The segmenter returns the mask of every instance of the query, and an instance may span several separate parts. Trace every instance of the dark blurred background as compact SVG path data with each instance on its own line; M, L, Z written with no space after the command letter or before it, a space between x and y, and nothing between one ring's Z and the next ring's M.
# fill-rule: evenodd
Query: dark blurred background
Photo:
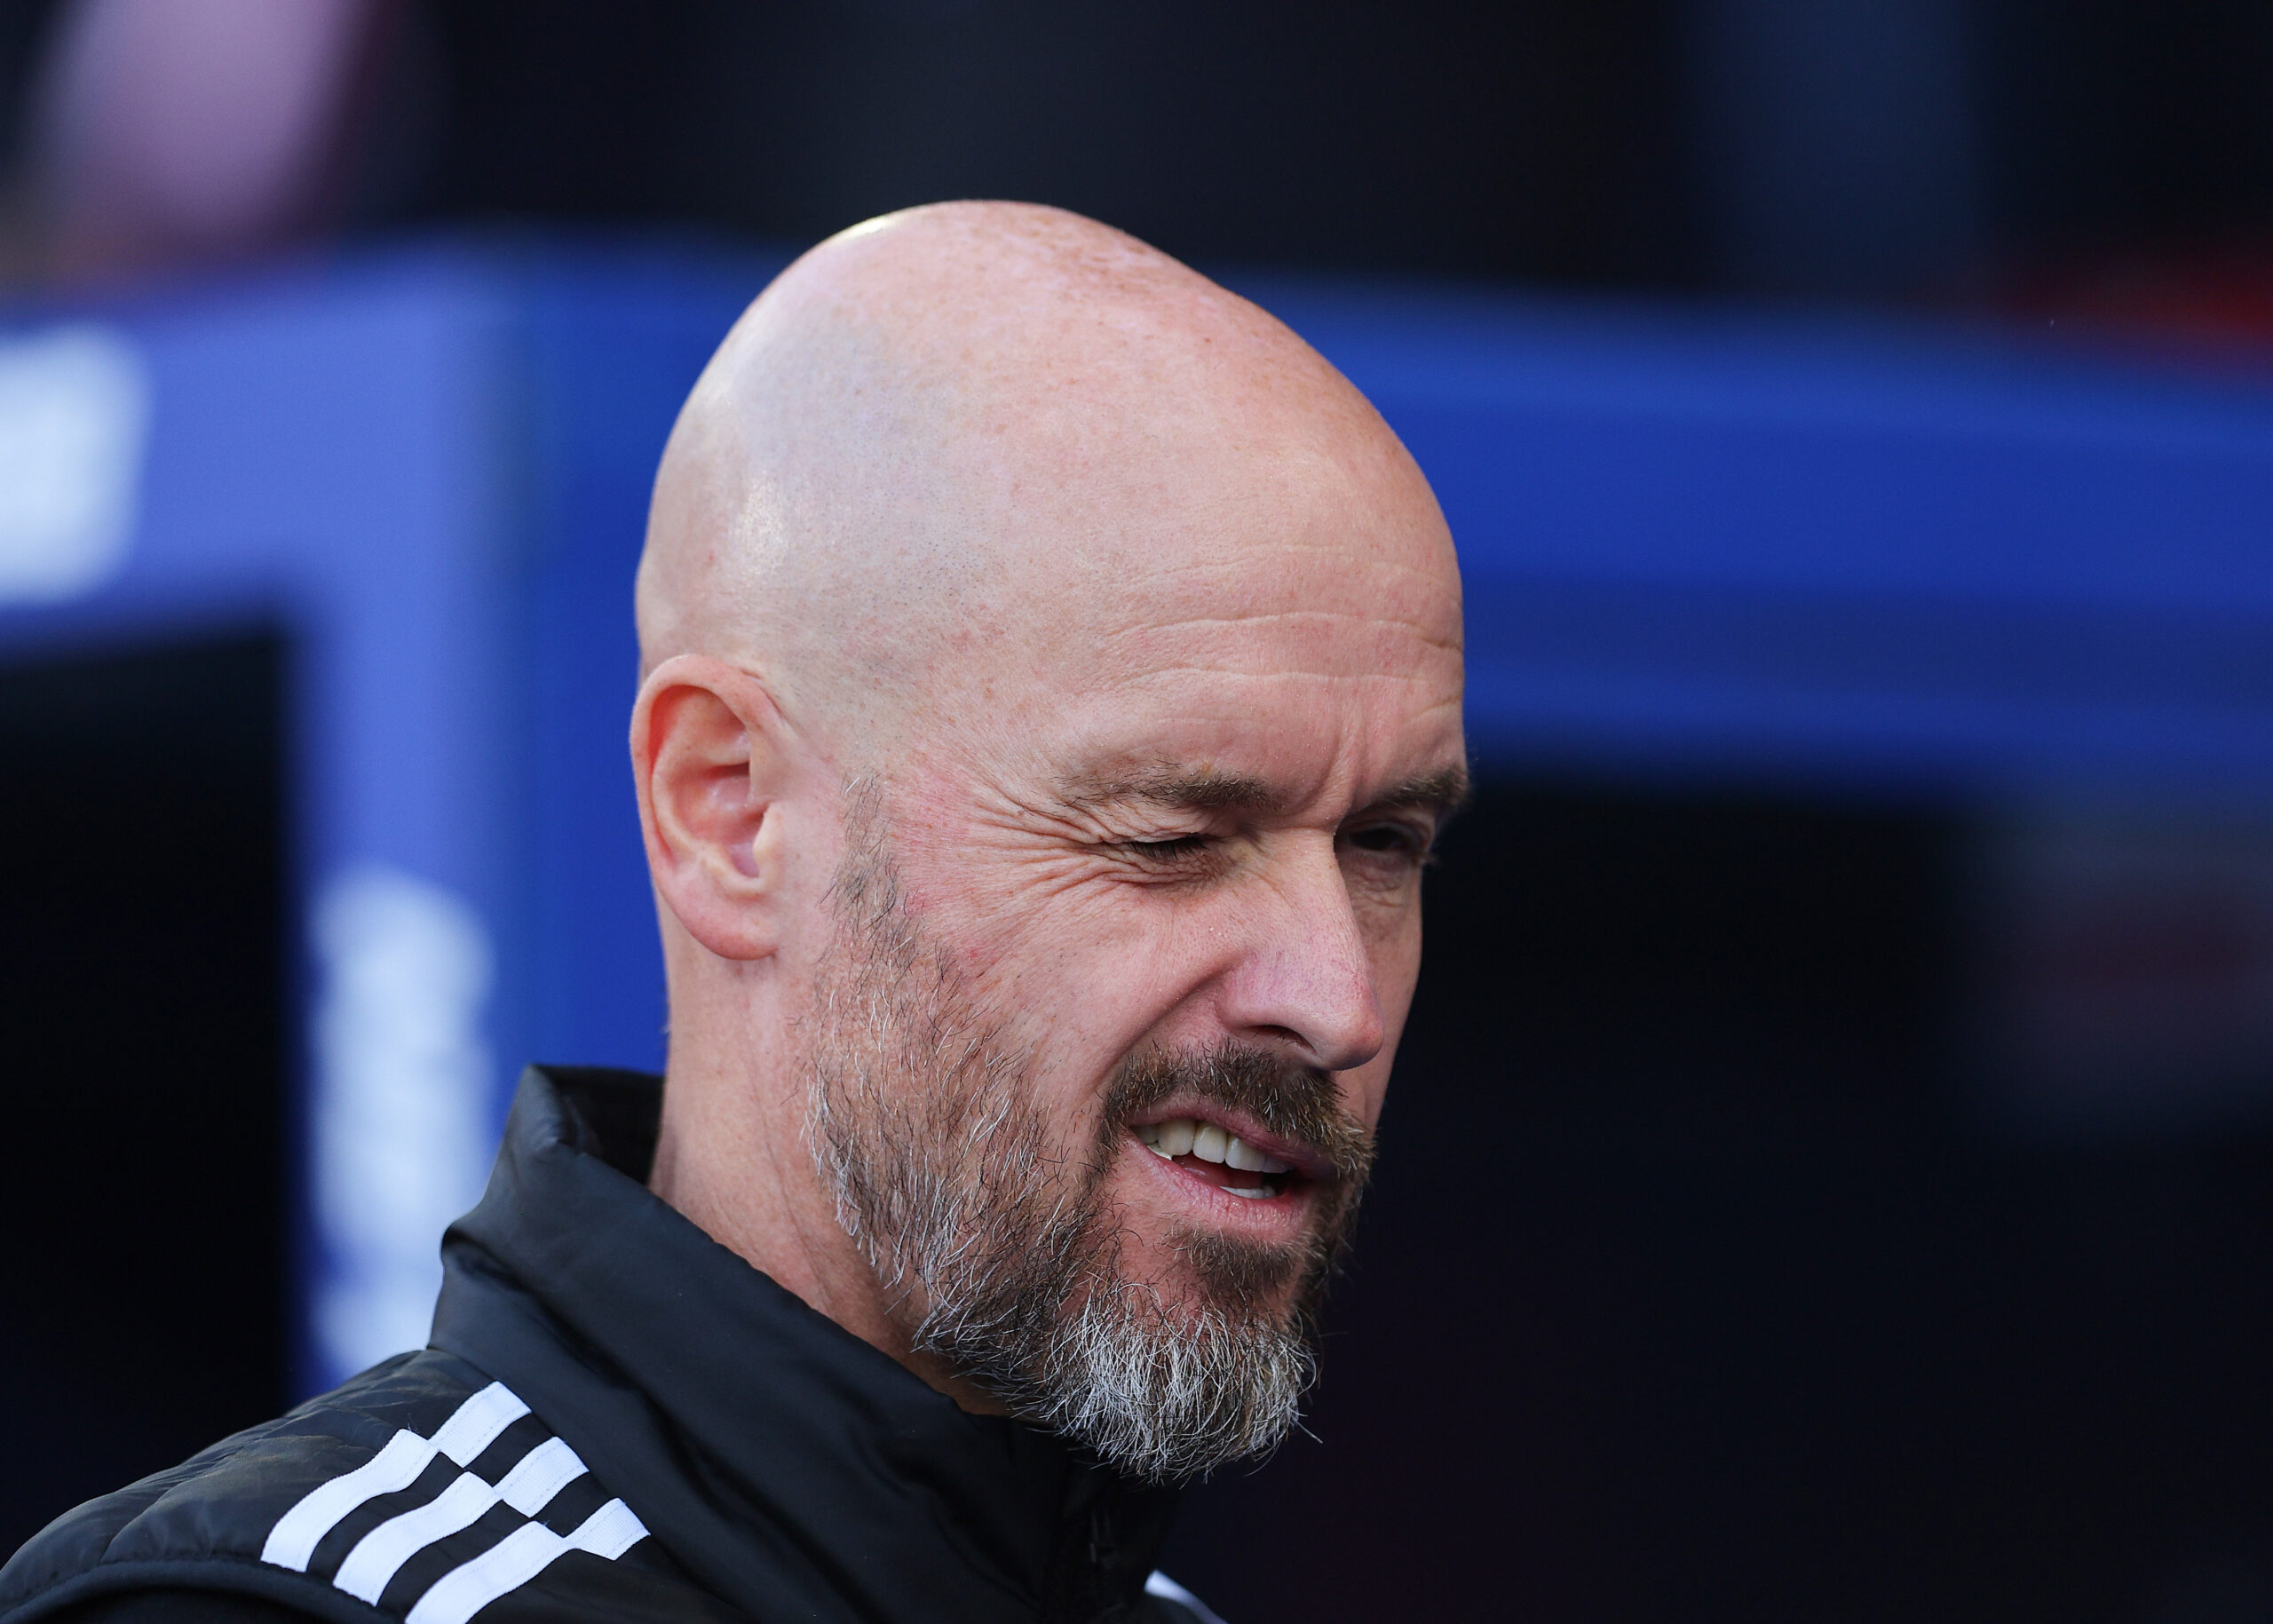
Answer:
M1170 1568L1231 1619L2024 1620L2229 1624L2273 1620L2273 830L2262 813L1994 806L1924 790L1602 770L1493 758L1431 891L1430 951L1358 1262L1336 1304L1314 1435L1194 1494ZM648 232L801 244L879 210L953 195L1028 197L1097 215L1217 273L1296 270L1653 298L1928 312L2249 376L2272 373L2273 5L2209 0L1509 0L1506 4L839 0L833 4L20 0L0 8L0 120L9 154L0 254L22 297L161 283L426 232ZM13 1358L75 1367L111 1423L98 1433L8 1412L0 1549L81 1498L177 1459L288 1398L284 685L275 645L253 636L125 657L64 684L87 713L58 730L51 662L0 669L0 749L67 771L6 773L4 1050L12 1058L0 1286ZM204 889L87 900L70 883L144 831L105 812L159 793L172 805L160 858ZM149 1097L83 1085L103 1080L171 1068ZM123 921L137 940L123 1014L115 948Z
M241 257L289 245L470 220L702 229L803 243L875 211L951 195L1016 195L1093 212L1192 260L1762 298L1921 301L2126 317L2153 327L2262 327L2273 210L2273 10L2235 0L1516 0L1509 4L1031 3L1027 0L851 0L807 5L694 0L350 0L321 9L241 0L176 5L15 0L0 9L0 114L12 153L19 275L92 275Z

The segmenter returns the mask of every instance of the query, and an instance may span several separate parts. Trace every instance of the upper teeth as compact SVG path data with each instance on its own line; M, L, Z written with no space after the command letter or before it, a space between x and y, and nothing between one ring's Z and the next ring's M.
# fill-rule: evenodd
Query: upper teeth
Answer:
M1138 1127L1136 1131L1142 1141L1165 1159L1188 1154L1207 1161L1227 1165L1235 1169L1276 1176L1291 1170L1291 1164L1265 1153L1216 1124L1186 1117Z

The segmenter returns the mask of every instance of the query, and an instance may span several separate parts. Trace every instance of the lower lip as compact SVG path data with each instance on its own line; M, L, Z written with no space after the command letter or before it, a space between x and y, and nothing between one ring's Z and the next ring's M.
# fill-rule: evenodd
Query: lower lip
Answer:
M1291 1176L1270 1195L1254 1197L1236 1195L1202 1175L1184 1167L1177 1161L1163 1157L1131 1135L1129 1148L1144 1161L1175 1176L1175 1187L1188 1197L1204 1197L1224 1214L1248 1214L1275 1224L1306 1204L1307 1182Z

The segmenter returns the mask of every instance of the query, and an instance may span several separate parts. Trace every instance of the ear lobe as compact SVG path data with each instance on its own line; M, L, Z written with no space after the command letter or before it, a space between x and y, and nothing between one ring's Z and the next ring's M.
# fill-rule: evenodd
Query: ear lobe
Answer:
M630 745L652 877L665 904L701 946L726 959L756 961L777 950L784 924L782 793L789 775L789 739L779 711L758 679L725 662L701 656L678 656L657 667L644 684L633 714Z

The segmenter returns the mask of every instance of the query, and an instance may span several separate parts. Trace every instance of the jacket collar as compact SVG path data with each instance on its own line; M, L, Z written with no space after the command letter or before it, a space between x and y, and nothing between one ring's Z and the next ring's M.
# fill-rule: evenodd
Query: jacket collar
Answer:
M1055 1438L1007 1419L970 1415L716 1242L645 1188L661 1107L661 1080L632 1073L533 1067L522 1078L485 1199L447 1232L433 1343L505 1381L577 1449L600 1479L631 1505L675 1558L723 1599L748 1612L826 1620L970 1617L1086 1620L1136 1601L1165 1538L1175 1495L1136 1485Z

